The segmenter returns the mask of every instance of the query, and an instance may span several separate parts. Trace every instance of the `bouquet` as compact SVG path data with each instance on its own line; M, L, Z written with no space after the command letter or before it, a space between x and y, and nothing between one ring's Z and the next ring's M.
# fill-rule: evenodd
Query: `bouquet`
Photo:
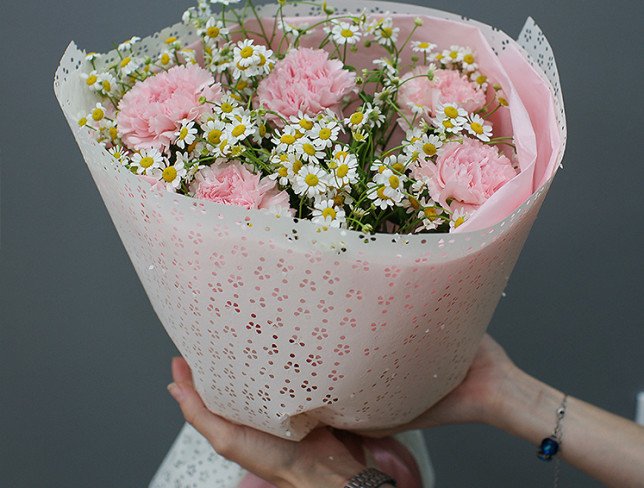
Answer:
M449 14L419 7L378 2L355 2L356 12L285 0L258 10L251 1L200 2L184 14L182 23L147 38L132 37L105 55L85 54L70 44L56 75L55 91L87 164L155 310L168 333L193 370L196 386L207 406L224 417L296 441L320 424L352 429L384 428L407 422L439 400L463 379L564 153L565 121L554 61L544 37L530 19L523 31L520 45L498 30Z

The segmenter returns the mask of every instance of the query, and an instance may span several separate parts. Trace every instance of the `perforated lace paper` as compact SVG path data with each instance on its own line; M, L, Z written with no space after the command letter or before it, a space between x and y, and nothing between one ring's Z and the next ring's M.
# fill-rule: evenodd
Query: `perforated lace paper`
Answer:
M372 236L336 229L321 232L312 222L274 217L262 211L224 205L151 189L148 183L119 166L87 130L76 126L77 114L86 112L96 103L78 75L85 67L84 54L72 43L68 48L55 75L55 92L92 175L140 279L162 324L193 370L196 387L209 408L227 418L296 441L321 423L345 429L387 427L407 422L444 396L464 378L564 152L565 120L557 72L550 48L537 26L529 19L519 39L523 49L501 31L453 15L417 6L376 2L352 2L352 7L453 19L478 26L500 57L525 53L551 87L552 107L525 103L532 119L552 117L552 138L536 143L537 150L552 150L553 140L561 141L537 176L536 190L513 212L497 224L473 232L404 236L381 234ZM197 37L180 23L142 41L140 50L152 54L160 39L172 34L188 41ZM311 15L310 7L290 7L287 15Z

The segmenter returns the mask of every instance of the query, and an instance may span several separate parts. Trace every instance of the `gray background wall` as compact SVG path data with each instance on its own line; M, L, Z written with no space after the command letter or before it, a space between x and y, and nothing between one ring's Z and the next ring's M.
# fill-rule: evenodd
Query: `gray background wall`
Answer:
M71 38L88 50L104 51L132 34L147 35L177 21L190 1L164 0L61 1L49 2L3 0L0 12L3 53L0 68L1 245L0 256L0 486L15 488L60 487L146 487L183 421L164 387L170 381L169 362L175 351L152 310L108 216L54 98L51 81L60 56ZM642 295L644 271L644 168L641 149L642 110L641 1L434 0L431 6L465 14L517 35L527 15L535 17L553 45L559 65L569 121L569 141L564 171L559 172L490 327L493 334L522 368L562 390L632 419L635 393L644 389ZM552 467L536 460L533 446L484 426L452 426L426 432L440 487L542 487L551 484ZM591 487L600 485L568 467L563 467L561 487Z

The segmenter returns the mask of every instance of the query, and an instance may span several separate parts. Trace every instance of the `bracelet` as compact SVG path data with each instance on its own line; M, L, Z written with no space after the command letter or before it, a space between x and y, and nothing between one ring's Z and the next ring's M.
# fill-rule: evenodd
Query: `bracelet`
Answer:
M345 488L378 488L385 484L389 484L395 487L397 482L389 476L374 468L367 468L347 481Z
M537 457L543 461L550 461L559 451L561 444L561 424L565 414L568 395L565 395L560 406L557 410L557 420L554 432L551 436L543 439L537 452Z

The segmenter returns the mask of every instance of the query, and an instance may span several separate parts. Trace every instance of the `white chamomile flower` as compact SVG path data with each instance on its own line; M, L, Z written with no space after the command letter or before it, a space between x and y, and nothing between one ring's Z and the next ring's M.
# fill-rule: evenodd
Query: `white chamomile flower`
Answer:
M435 125L442 130L453 133L459 133L462 129L467 120L467 112L462 108L452 103L445 104L439 104L436 110L436 117L434 120Z
M435 49L437 48L437 45L430 42L424 41L415 41L411 43L412 47L412 51L420 53L429 54Z
M422 219L421 225L414 232L420 232L424 230L434 230L445 221L441 216L443 210L430 200L422 203L422 207L418 213L418 218Z
M259 50L254 45L254 41L251 39L247 39L238 42L234 48L234 63L239 66L246 68L252 65L260 62Z
M488 84L488 80L487 76L484 75L478 71L474 71L469 75L469 79L476 84L477 87L484 91L487 90Z
M356 25L346 22L341 22L341 23L334 25L331 31L332 37L335 43L339 45L352 44L356 44L360 40L361 36L360 28Z
M364 112L373 127L378 128L382 126L385 121L385 117L381 109L378 105L372 105L371 103L367 103L364 107Z
M288 176L292 181L297 176L304 165L301 159L296 154L293 153L289 154L280 154L278 158L280 163L287 168L288 172Z
M108 96L113 95L116 91L118 87L116 79L109 73L102 73L98 75L100 87L98 91L102 94Z
M253 135L256 129L249 116L245 115L236 117L226 126L226 137L231 144L235 144L246 139L248 137Z
M305 114L299 110L297 115L292 115L288 118L291 125L298 125L301 129L305 131L309 131L313 129L315 122L309 115Z
M476 63L476 59L472 51L468 49L464 49L462 58L461 65L464 71L469 72L474 72L479 67Z
M311 219L314 223L326 225L334 228L338 228L346 222L346 213L341 207L337 206L333 199L328 199L320 198L315 201Z
M148 172L161 167L164 159L160 152L156 149L149 149L147 150L142 150L136 153L132 156L131 165L137 167L137 174L147 174Z
M293 184L293 189L296 194L311 197L324 193L328 186L327 180L328 176L324 170L320 167L312 164L308 164L303 166L298 173Z
M292 126L285 126L282 132L278 131L277 130L272 140L273 144L275 144L275 150L279 152L291 152L295 151L296 144L298 140L301 136L301 134L297 129Z
M394 155L396 154L392 154L384 158L383 165L387 168L391 170L396 174L400 174L404 182L404 173L406 169L409 159L406 155L402 154ZM379 173L383 173L383 171Z
M173 134L176 138L175 143L179 148L183 149L191 145L195 141L197 132L198 132L196 127L194 127L194 122L185 119L181 121L181 126L178 131Z
M121 52L128 51L132 49L133 45L141 41L141 37L134 36L129 39L119 44L117 49Z
M388 17L372 23L368 29L372 34L378 43L384 46L390 46L396 43L400 30L398 27L394 27L392 17Z
M364 113L364 109L365 108L361 107L348 117L344 121L345 125L347 125L352 131L356 131L360 129L366 125L368 121L368 115Z
M489 142L492 134L492 126L485 121L480 115L475 114L471 114L465 125L466 130L472 135L484 142Z
M326 154L310 139L306 137L302 137L296 142L294 146L295 154L299 156L302 160L306 162L319 164L325 158Z
M96 60L101 57L101 54L100 54L96 52L90 52L86 54L85 59L90 63Z
M339 126L337 121L332 119L323 119L317 122L316 122L310 132L310 136L317 146L323 148L330 148L333 144L338 139L341 127Z
M163 182L167 190L175 192L180 188L182 179L187 175L187 169L185 164L185 160L182 156L181 158L177 158L176 162L172 165L166 160L162 167L153 169L154 170L148 172L149 175Z
M88 119L91 119L95 123L99 124L104 123L107 115L105 107L99 102L95 106L88 115Z
M226 125L223 121L217 120L210 120L201 126L204 136L204 137L208 144L214 147L218 146L221 143L224 132Z
M430 158L436 155L438 150L443 144L441 138L434 134L429 135L425 134L408 138L410 144L405 147L405 153L409 155L413 159L417 159L420 155L426 158Z
M125 56L119 61L118 65L118 69L123 75L128 75L132 73L137 70L140 66L140 59L130 56Z
M386 76L390 77L396 77L398 74L398 68L393 64L393 60L386 58L377 58L371 62L376 65L379 69L384 70Z
M242 0L210 0L210 3L213 4L220 4L226 6L228 6L232 4L236 4L240 2Z
M201 28L198 32L203 38L205 42L210 43L218 40L227 35L228 35L229 31L228 30L221 21L217 20L213 17L210 17L202 30Z
M278 23L279 21L278 28L286 35L298 36L301 31L305 31L309 26L308 24L304 24L296 25L290 24L282 19L278 19Z
M460 209L455 209L451 216L449 224L450 226L450 233L457 228L470 218L470 214L464 210Z
M374 177L375 182L384 188L383 193L388 197L397 202L401 201L404 195L403 191L404 189L404 183L407 178L403 175L393 171L388 168L381 173L376 174Z
M129 162L126 151L124 150L122 146L118 145L114 145L116 146L111 147L108 151L118 162L126 166Z
M174 54L167 50L163 50L158 56L157 62L159 66L166 69L170 67L174 64L175 58L174 59Z
M196 56L196 52L194 49L188 48L184 48L177 51L181 56L184 60L186 64L197 64Z
M332 172L332 180L338 188L356 183L359 178L357 173L358 161L356 155L349 152L347 148L337 145L333 153L333 158L328 164L328 165Z
M441 62L445 64L451 64L458 63L462 62L465 54L465 51L463 47L455 45L451 45L449 49L443 50L442 55Z
M216 112L218 113L225 119L231 120L240 115L242 111L238 101L228 94L226 94L216 105Z
M81 77L85 82L89 89L95 91L100 91L101 87L99 75L97 71L94 70L89 73L81 73Z
M282 164L288 160L288 155L282 154L281 157L285 158L284 160L278 159L278 165L274 173L269 174L269 178L278 182L283 187L288 185L290 181L289 176L289 168L284 164Z
M385 193L386 189L384 185L379 184L371 180L367 185L367 195L369 199L373 200L373 204L377 207L384 210L391 206L395 206L397 202L392 198Z

